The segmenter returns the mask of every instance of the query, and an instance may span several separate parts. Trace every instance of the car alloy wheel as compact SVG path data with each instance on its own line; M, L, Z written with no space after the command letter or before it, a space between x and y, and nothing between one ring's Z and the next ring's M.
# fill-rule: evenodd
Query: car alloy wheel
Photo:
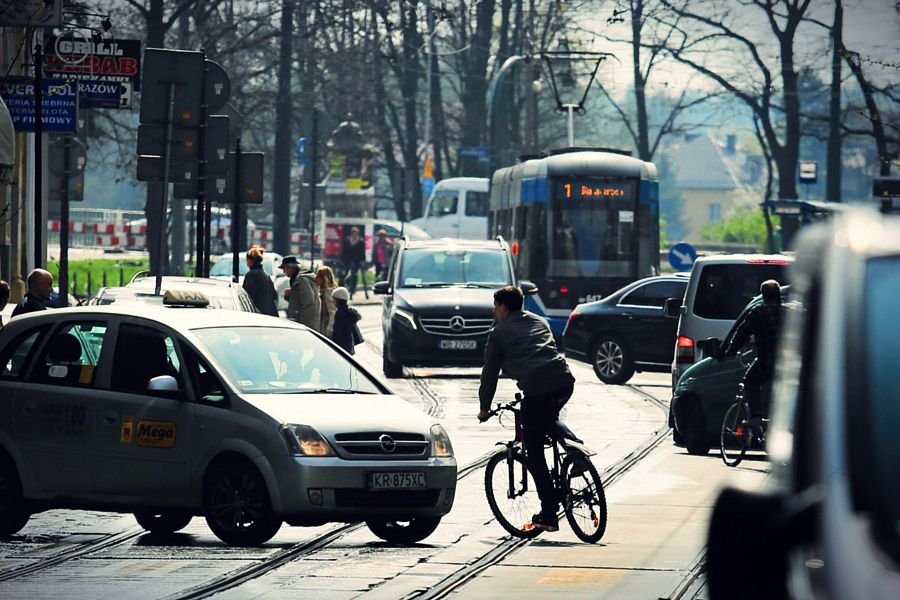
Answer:
M278 530L282 523L274 514L264 480L254 467L245 463L238 462L219 465L209 474L205 488L204 499L207 524L216 536L229 545L246 546L255 546L268 541Z
M608 384L622 384L629 380L634 372L634 366L627 348L616 337L603 337L595 344L592 363L595 373L600 380Z

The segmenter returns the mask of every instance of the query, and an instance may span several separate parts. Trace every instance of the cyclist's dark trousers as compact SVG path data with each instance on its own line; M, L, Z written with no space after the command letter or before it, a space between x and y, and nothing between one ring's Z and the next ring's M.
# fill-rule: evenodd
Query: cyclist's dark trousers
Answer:
M555 493L546 461L544 449L545 439L557 419L560 408L566 403L573 393L574 386L573 382L567 382L560 387L545 393L525 393L522 406L526 459L527 466L535 482L538 494L541 500L541 512L546 517L554 516L558 513L559 499Z
M746 371L743 381L745 385L745 396L750 407L751 416L768 416L769 402L771 394L771 386L773 375L771 368L766 368L760 364L758 360L755 360Z

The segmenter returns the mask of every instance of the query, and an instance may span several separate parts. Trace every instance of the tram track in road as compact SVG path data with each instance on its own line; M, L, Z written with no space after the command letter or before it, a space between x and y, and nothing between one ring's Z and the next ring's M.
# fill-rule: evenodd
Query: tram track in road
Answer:
M402 600L433 600L442 598L464 586L474 578L489 568L500 564L507 558L530 544L534 540L517 538L509 536L459 569L424 590L417 590L403 597ZM606 490L634 467L664 441L670 434L666 419L668 408L667 403L634 385L625 385L624 387L631 390L661 410L665 416L662 421L662 425L645 438L643 442L630 452L602 470L599 474ZM484 458L485 463L489 457L491 453Z

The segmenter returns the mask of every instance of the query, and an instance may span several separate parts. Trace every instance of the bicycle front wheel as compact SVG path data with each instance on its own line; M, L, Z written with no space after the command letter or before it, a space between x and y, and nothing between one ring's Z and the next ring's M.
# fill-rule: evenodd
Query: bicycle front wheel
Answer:
M485 490L491 510L502 527L512 535L522 538L534 538L542 532L531 524L532 516L540 511L541 505L534 481L527 469L523 455L519 452L510 453L506 450L502 450L489 459L485 472Z
M736 466L742 461L749 443L749 429L746 424L749 416L746 406L741 402L734 402L727 410L723 419L720 435L720 449L723 462L729 466Z
M595 543L603 537L607 525L608 515L605 495L600 476L588 457L580 453L570 451L563 463L563 480L566 484L564 506L566 517L571 527L579 539L588 543Z

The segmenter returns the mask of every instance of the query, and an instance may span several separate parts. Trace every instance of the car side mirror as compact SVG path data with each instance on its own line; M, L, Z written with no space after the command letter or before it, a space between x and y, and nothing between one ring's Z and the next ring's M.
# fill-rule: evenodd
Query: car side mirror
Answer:
M179 395L179 389L177 380L172 375L161 375L150 379L147 386L147 391L151 392L156 395L168 398L177 398Z
M669 298L665 300L663 307L663 312L666 316L675 318L679 317L683 300L680 298Z
M709 338L697 341L697 346L703 356L711 356L717 359L722 358L721 353L721 341L716 338Z
M742 597L759 598L788 598L786 585L788 556L791 549L810 542L815 539L824 494L822 488L815 486L795 495L789 495L777 492L744 490L728 487L722 490L715 502L708 531L706 571L710 598L734 598L734 581L741 574L754 573L753 577L741 578ZM756 535L735 535L752 530Z
M372 288L374 294L385 295L389 293L390 289L390 283L387 281L379 281L374 283Z
M525 295L532 295L538 293L539 289L536 284L530 281L524 280L519 281L519 286L524 296Z

